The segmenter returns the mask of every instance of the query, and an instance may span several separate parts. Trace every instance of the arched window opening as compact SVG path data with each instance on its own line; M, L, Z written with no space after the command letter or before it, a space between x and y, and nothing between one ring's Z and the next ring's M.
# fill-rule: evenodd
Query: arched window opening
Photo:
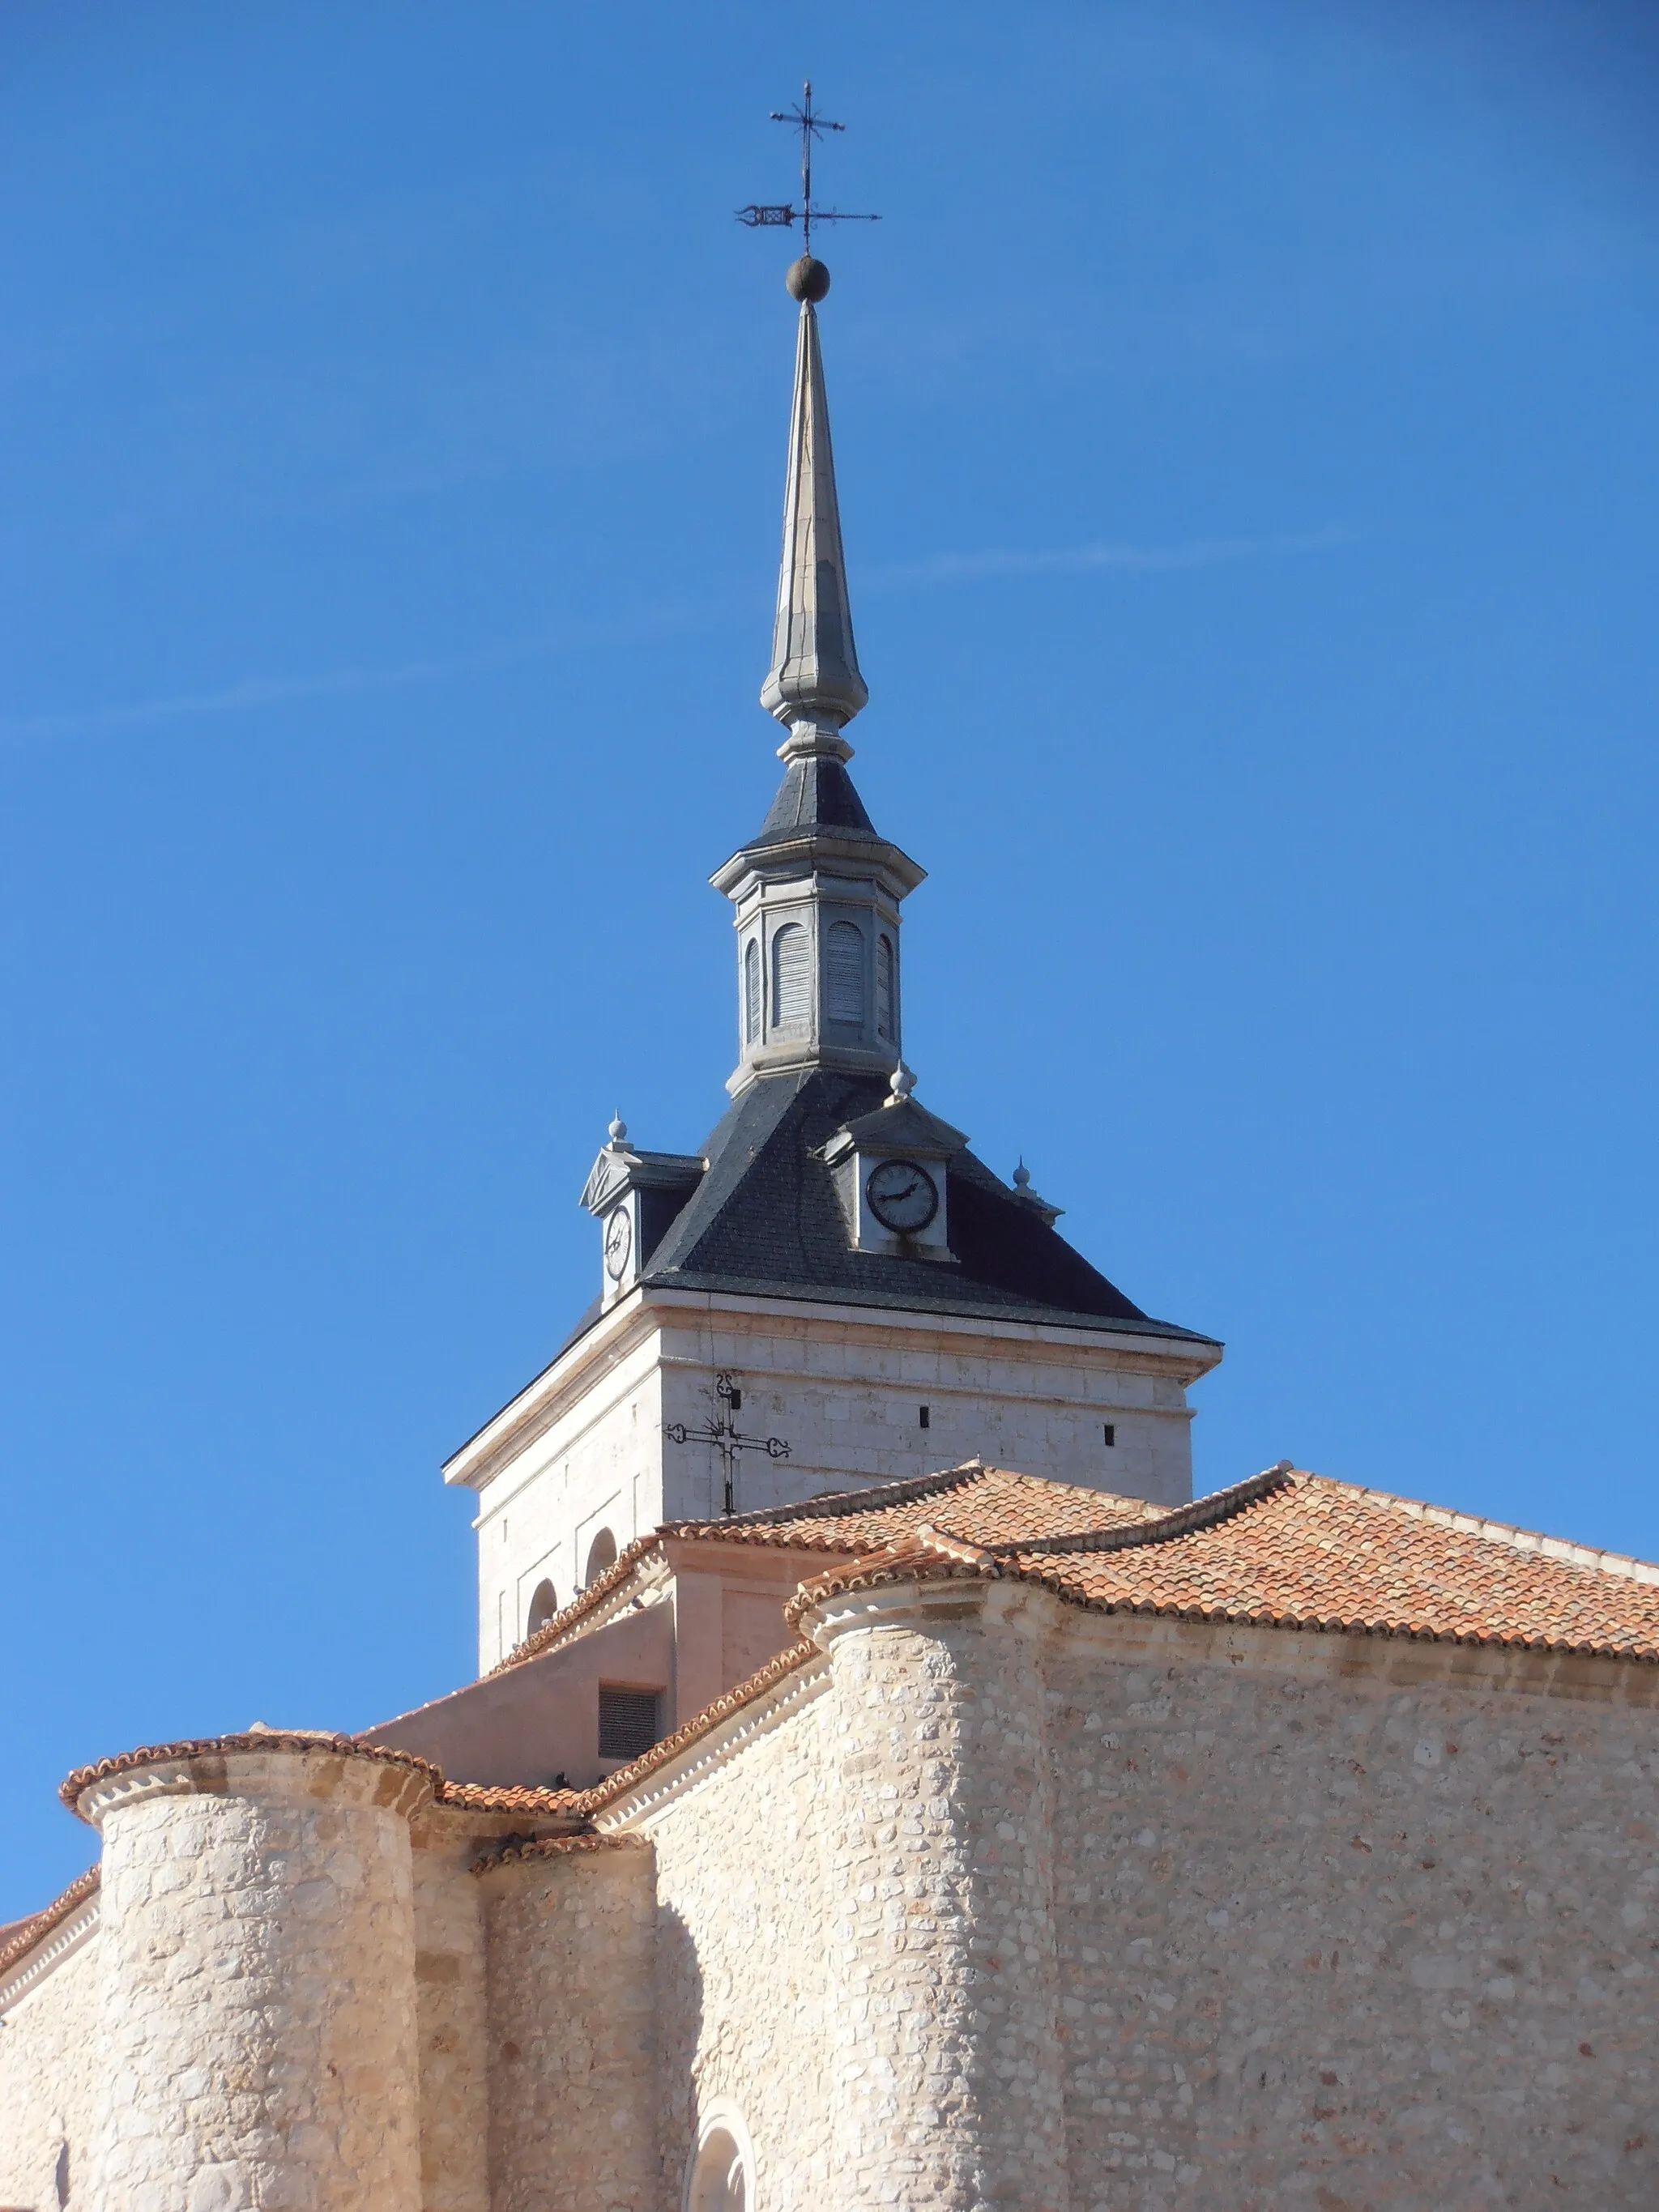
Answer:
M617 1556L617 1548L613 1534L607 1528L601 1528L592 1540L587 1554L583 1587L590 1588L599 1577L614 1565Z
M799 1033L807 1028L811 1009L810 949L806 931L800 924L790 923L780 929L773 939L773 1020L775 1027L785 1032Z
M746 946L744 957L744 1011L745 1043L752 1045L759 1041L762 1014L761 957L758 942L751 938Z
M894 946L890 938L883 933L878 939L876 998L878 1036L884 1041L895 1041L896 1037L896 964Z
M828 1020L864 1027L866 992L863 933L855 924L844 920L834 922L828 931L825 969L825 1011Z
M747 2130L737 2111L722 2101L703 2118L697 2145L689 2170L684 2198L686 2212L754 2212L754 2154Z
M544 1579L537 1586L532 1595L526 1626L526 1636L532 1636L556 1614L558 1608L555 1588L550 1580Z

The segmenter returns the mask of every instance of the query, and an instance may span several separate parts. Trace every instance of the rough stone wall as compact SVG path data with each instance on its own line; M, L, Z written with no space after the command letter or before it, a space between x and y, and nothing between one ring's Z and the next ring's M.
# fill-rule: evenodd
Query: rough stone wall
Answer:
M641 1841L623 1838L516 1862L483 1877L489 1981L490 2201L495 2212L652 2212L657 2202L657 2084L653 2062L653 1942L654 1922L651 1852Z
M109 1785L99 1811L104 1834L102 1926L97 1942L102 2027L109 2053L109 2096L93 2161L91 2203L101 2212L417 2212L420 2200L416 2118L412 1885L407 1811L396 1802L363 1802L409 1785L406 1771L319 1754L240 1756L215 1762L210 1785L150 1771Z
M1539 1694L1547 1668L1518 1665L1503 1689L1490 1662L1443 1647L1261 1633L1242 1635L1073 1617L1050 1656L1050 1742L1073 2203L1119 2210L1444 2212L1446 2206L1650 2208L1659 2201L1659 1731L1653 1708L1622 1703L1620 1688L1651 1697L1647 1669L1560 1666L1557 1696Z
M70 2207L95 2203L86 2185L93 2122L103 2100L105 2074L98 2034L98 1937L94 1935L8 2008L0 2024L0 2204L40 2212L58 2212L59 2174L68 2185Z
M483 1895L470 1868L478 1849L476 1838L452 1819L436 1814L416 1823L413 1838L416 2018L419 2072L420 2164L422 2212L489 2212L488 2153L487 2005Z
M662 2120L658 2204L677 2212L700 2117L716 2099L729 2098L744 2114L758 2165L757 2202L769 2212L816 2212L842 2201L834 2191L830 2104L837 2027L835 1929L842 1911L829 1853L830 1797L835 1787L830 1698L821 1695L787 1717L648 1820L657 1863L657 2028Z
M957 1586L915 1595L902 1616L837 1629L833 1642L830 1879L836 1907L830 1936L846 1984L836 2025L834 2100L838 2203L978 2211L981 2206L1062 2212L1072 2200L1066 2171L1048 1782L1043 1753L1044 1692L1039 1646L1018 1594Z

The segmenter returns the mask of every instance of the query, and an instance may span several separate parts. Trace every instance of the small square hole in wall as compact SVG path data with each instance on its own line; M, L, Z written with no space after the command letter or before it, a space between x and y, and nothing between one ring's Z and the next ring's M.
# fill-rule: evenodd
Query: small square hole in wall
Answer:
M919 1428L925 1431L929 1429L931 1425L930 1415L930 1408L927 1404L919 1406Z
M1108 1423L1103 1425L1103 1442L1106 1448L1115 1448L1115 1424Z

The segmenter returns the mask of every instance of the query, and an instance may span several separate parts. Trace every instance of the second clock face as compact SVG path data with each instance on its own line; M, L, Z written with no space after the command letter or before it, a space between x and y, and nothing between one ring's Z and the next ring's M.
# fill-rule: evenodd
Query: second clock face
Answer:
M613 1279L619 1280L626 1270L632 1243L632 1224L628 1207L624 1205L617 1207L607 1218L605 1231L604 1252L606 1272Z
M883 1161L871 1170L865 1185L866 1196L876 1220L896 1235L915 1234L929 1226L939 1209L939 1190L932 1174L917 1162L902 1159Z

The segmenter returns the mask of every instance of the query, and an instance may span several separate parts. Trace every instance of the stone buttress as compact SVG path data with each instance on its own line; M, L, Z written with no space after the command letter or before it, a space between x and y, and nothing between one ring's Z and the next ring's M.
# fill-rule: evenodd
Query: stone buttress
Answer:
M495 2212L651 2212L659 2205L657 2121L661 2094L656 2073L653 1968L657 1911L652 1851L642 1838L586 1835L510 1847L482 1877L488 1942L490 2059L489 2202Z
M407 1755L362 1751L341 1741L250 1736L141 1753L75 1778L76 1808L103 1835L100 2013L109 2068L106 2109L92 2148L89 2203L109 2212L420 2212L414 1912L410 1820L433 1794L430 1771Z
M1044 1688L1036 1626L1024 1594L1006 1585L957 1580L902 1583L816 1601L800 1624L831 1656L837 1739L832 1852L838 1861L839 1915L828 1948L836 1964L839 2018L830 2057L838 2207L905 2205L908 2212L1066 2211L1068 2198L1054 1934L1050 1791L1043 1749Z

